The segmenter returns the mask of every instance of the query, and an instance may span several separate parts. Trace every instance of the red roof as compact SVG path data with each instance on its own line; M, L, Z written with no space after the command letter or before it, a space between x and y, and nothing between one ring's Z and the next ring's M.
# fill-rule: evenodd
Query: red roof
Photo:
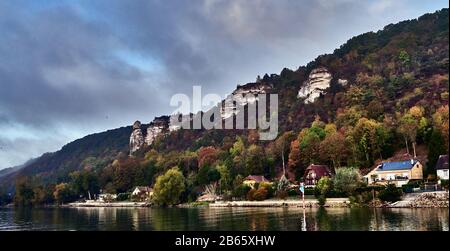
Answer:
M263 182L269 182L269 180L267 180L264 176L260 175L262 176L254 175L250 175L246 177L245 180L252 180L258 182L258 183Z
M307 176L309 172L314 171L316 175L316 178L319 179L324 176L331 176L331 172L327 165L317 165L311 164L310 167L309 165L305 171L304 177L306 177Z

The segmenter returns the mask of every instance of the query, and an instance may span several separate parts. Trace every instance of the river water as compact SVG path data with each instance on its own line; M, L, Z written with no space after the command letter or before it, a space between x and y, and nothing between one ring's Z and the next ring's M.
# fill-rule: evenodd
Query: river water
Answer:
M299 208L165 208L46 208L20 209L2 208L0 212L0 230L41 230L45 231L58 230L72 231L89 230L95 231L102 230L112 231L119 230L179 230L196 231L219 230L245 230L306 231L352 230L363 231L396 231L400 230L449 231L449 209L383 209L361 208L329 208L325 209L309 208L305 209Z

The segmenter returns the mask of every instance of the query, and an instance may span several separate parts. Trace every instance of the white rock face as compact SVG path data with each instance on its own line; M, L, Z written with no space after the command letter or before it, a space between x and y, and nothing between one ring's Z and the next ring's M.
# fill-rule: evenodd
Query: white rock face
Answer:
M300 89L298 93L298 98L305 98L304 103L311 103L324 92L324 90L330 87L331 79L332 81L332 76L330 72L324 67L318 67L320 68L313 69L309 75L308 80L304 82L303 86Z
M145 143L149 146L152 144L159 135L166 134L168 130L169 126L169 122L170 118L167 116L160 116L162 117L157 117L152 121L147 129L147 134L145 138Z
M269 85L257 83L251 83L253 84L248 84L244 86L240 86L230 95L226 99L223 107L221 110L221 115L222 119L226 119L238 113L235 108L235 106L244 106L248 104L252 104L258 101L258 94L266 94L271 87ZM233 104L233 102L226 102L233 99L236 101L236 105Z
M161 126L149 126L147 129L147 134L145 139L145 143L150 146L158 136L162 133L164 128Z
M341 86L346 86L348 82L348 80L344 79L338 79L338 84L343 85Z
M130 149L130 155L131 155L142 147L144 143L144 139L141 128L141 123L138 121L136 121L133 125L133 131L130 137L130 141L129 145Z

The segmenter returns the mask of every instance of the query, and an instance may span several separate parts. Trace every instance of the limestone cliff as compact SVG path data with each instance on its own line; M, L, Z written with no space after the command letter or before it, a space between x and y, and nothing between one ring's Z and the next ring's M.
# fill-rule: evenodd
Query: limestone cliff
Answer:
M168 133L169 129L169 120L170 120L169 116L160 116L162 117L157 117L152 121L147 129L147 134L145 138L145 143L149 146L151 145L158 136Z
M298 93L298 98L305 98L304 103L311 103L324 92L324 90L330 87L331 79L332 81L332 76L330 72L324 67L319 67L312 70L309 75L308 80L304 82L303 86L300 89Z
M241 86L237 86L236 90L223 101L224 105L221 111L221 115L222 119L226 119L237 113L234 108L234 105L230 102L225 102L233 97L236 101L236 105L244 106L249 103L255 103L258 99L257 94L263 94L267 93L271 90L272 86L264 83L257 83L251 83ZM253 95L255 96L249 96L249 94Z
M140 121L136 121L133 125L133 131L130 137L130 143L129 141L130 149L130 155L131 155L138 150L144 145L144 139L143 134L141 128L141 123Z

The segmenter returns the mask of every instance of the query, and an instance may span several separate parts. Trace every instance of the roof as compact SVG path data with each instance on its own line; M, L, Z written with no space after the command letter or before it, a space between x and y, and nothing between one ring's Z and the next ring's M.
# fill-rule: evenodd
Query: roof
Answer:
M138 186L133 190L139 189L137 190L149 192L152 190L150 187L144 186Z
M326 176L331 176L331 172L328 166L324 165L318 165L312 164L308 166L305 171L305 177L307 176L310 171L314 171L316 175L316 177L320 179L321 177Z
M440 155L436 165L436 170L449 169L448 164L448 155Z
M404 170L408 170L412 168L415 164L419 162L418 160L404 160L406 161L394 162L387 162L383 163L377 167L377 171L385 171Z
M267 180L264 176L260 175L261 176L255 175L250 175L246 177L245 180L251 180L255 181L259 183L260 182L269 182L269 180Z

